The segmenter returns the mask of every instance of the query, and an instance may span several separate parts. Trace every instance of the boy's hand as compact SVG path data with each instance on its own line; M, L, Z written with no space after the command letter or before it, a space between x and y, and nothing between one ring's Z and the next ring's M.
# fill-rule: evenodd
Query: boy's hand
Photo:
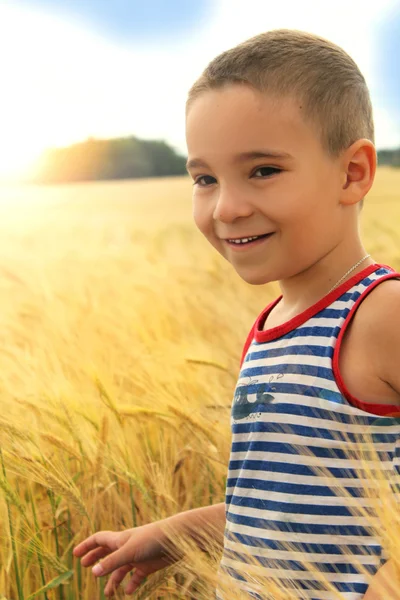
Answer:
M93 571L94 575L101 576L112 574L104 590L105 595L112 595L127 573L135 568L135 572L127 583L125 593L130 594L134 592L148 575L169 565L178 559L167 555L165 548L162 543L166 538L159 525L155 522L146 525L118 532L110 531L100 531L90 536L73 549L74 556L81 557L81 565L88 568L101 558L107 556L100 564L102 568L101 572L96 572L97 564Z

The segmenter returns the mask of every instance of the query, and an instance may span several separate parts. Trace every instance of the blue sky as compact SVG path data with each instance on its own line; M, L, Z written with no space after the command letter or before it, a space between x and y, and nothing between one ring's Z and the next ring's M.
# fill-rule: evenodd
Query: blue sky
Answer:
M361 0L337 0L328 3L317 0L198 0L149 0L140 3L135 0L0 0L0 80L2 84L2 109L0 113L0 173L29 163L47 147L66 145L92 137L110 137L133 135L147 139L164 139L182 153L186 152L184 112L187 91L209 61L221 52L260 32L277 28L294 28L319 34L342 46L356 61L367 80L373 103L378 148L400 146L400 0L382 0L372 3Z
M165 42L172 38L189 36L192 31L197 29L212 11L212 0L197 0L193 2L185 0L31 0L13 0L13 5L17 4L39 10L74 21L107 37L117 43L145 44Z
M383 106L387 106L393 115L397 117L398 123L400 119L400 2L396 2L393 7L379 23L377 28L376 59L376 71L378 75L379 89L379 101Z

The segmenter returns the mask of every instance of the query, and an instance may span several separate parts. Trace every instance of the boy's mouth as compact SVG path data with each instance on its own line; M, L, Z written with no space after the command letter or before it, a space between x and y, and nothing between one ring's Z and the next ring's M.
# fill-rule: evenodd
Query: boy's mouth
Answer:
M240 238L231 238L223 240L232 248L239 249L251 247L261 244L266 238L270 238L275 232L264 234L257 236L252 236Z

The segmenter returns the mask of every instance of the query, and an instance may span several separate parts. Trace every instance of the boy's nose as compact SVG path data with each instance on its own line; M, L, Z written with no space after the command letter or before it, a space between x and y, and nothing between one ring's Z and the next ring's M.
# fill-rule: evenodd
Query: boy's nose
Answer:
M250 202L245 198L231 192L232 193L219 193L213 213L214 220L228 223L233 221L240 217L249 217L254 211L254 210Z

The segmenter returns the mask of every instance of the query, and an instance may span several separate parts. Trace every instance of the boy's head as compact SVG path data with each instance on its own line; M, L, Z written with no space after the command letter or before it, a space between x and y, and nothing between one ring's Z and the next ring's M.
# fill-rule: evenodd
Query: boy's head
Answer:
M220 253L232 263L244 279L255 284L287 277L308 266L357 229L359 208L372 184L375 170L374 131L371 102L365 80L354 61L337 45L312 34L288 30L277 30L258 35L216 57L190 89L186 107L188 170L195 181L194 216L196 224ZM262 234L274 231L273 236L251 247L234 247L226 239ZM265 263L275 261L273 272L266 273L255 254ZM292 253L292 270L285 264Z

